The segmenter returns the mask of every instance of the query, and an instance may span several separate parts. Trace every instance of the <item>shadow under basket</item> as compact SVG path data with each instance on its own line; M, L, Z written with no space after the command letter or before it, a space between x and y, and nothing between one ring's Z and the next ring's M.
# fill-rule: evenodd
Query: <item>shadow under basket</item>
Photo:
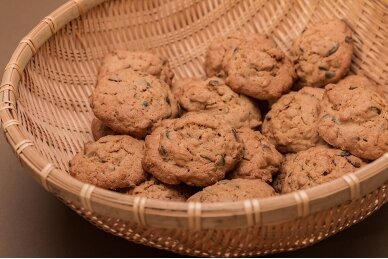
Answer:
M97 72L103 56L114 49L149 50L168 58L177 77L204 76L203 63L205 49L214 37L236 31L258 32L271 35L281 49L287 53L292 42L309 24L332 17L344 18L354 32L355 49L350 73L362 73L384 90L388 88L388 53L386 43L388 36L388 6L384 1L316 0L275 1L253 0L232 1L208 0L148 0L142 1L132 0L71 0L42 20L18 45L4 73L0 94L0 117L6 138L23 164L27 167L37 181L78 213L101 229L135 242L184 254L200 256L254 256L298 249L318 242L352 225L368 216L387 202L388 154L354 173L346 175L332 182L309 189L275 197L231 203L201 204L158 201L111 192L78 181L67 174L68 162L82 147L84 142L92 140L90 129L92 113L87 100L96 82Z

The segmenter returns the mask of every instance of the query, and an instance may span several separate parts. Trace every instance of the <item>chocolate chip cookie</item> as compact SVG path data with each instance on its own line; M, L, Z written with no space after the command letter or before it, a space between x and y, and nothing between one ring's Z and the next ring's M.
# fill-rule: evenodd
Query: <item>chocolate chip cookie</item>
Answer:
M242 128L238 130L238 136L244 144L243 157L242 159L235 169L229 174L228 178L260 179L266 182L272 182L272 175L277 172L280 165L282 161L282 156L276 149L274 145L270 143L268 139L259 132L258 131L254 131L248 128Z
M195 193L194 189L192 187L181 185L171 185L165 184L161 182L154 178L149 179L151 180L144 182L130 190L128 194L136 196L142 196L147 198L154 199L173 201L186 201L189 197Z
M176 81L173 88L173 92L182 108L188 111L205 111L218 118L220 118L231 124L235 128L245 127L256 128L261 124L261 114L257 105L248 97L236 93L228 87L222 79L215 77L205 80L189 78Z
M243 147L239 139L236 130L223 121L217 120L209 115L201 113L188 113L183 117L173 120L158 127L149 135L146 138L146 148L145 155L142 162L143 168L159 180L168 184L179 184L182 182L192 186L206 186L211 185L224 178L226 173L234 168L237 163L241 160Z
M273 104L270 111L266 115L262 127L262 133L275 145L277 149L284 153L301 151L317 145L321 140L318 133L319 104L322 99L324 91L323 89L317 88L306 87L297 92L291 92L281 97L277 102Z
M106 55L102 62L99 72L99 79L109 74L123 69L130 68L134 70L144 72L152 75L164 81L168 84L171 85L174 75L170 67L168 60L159 56L149 52L119 50Z
M95 142L87 142L84 147L70 162L70 175L83 182L95 185L107 189L115 189L135 186L146 180L147 175L140 164L144 153L144 141L135 139L129 136L118 135L116 136L106 136L101 138Z
M333 19L315 24L309 27L294 43L290 53L292 57L299 80L299 87L307 86L316 87L322 87L329 83L333 83L337 82L346 75L350 67L353 49L352 31L343 20Z
M288 193L298 190L305 189L324 183L331 181L348 173L353 172L365 164L361 159L351 155L348 151L344 151L337 149L322 146L318 146L293 154L287 154L280 168L280 172L275 181L274 186L277 191L283 193Z
M241 43L248 42L256 42L265 41L267 37L263 35L253 33L235 32L226 36L222 36L215 38L209 46L206 52L205 59L205 70L208 77L218 76L219 77L225 77L225 72L222 65L226 54L229 50L233 50L238 47Z
M126 69L111 73L100 79L92 95L91 102L91 106L96 117L101 120L104 124L116 132L122 134L128 134L137 138L144 138L146 134L150 132L152 128L158 121L169 118L173 118L177 116L179 112L179 106L172 94L168 85L163 81L149 74L129 69Z
M239 201L256 198L263 198L276 195L275 191L271 186L264 182L260 180L244 179L234 179L232 180L223 180L211 186L205 188L201 191L195 194L188 199L189 202L201 202L205 203L224 202L230 202Z
M91 125L91 129L93 137L96 141L100 139L102 137L109 135L114 135L118 134L111 129L103 124L99 119L95 118L93 118Z
M349 76L336 84L330 84L326 86L326 90L320 105L320 114L318 126L318 130L321 137L330 144L340 149L347 150L354 155L366 159L373 160L378 158L386 152L388 152L388 101L379 94L376 89L368 79L360 76Z
M283 94L289 91L294 81L295 76L294 69L291 62L272 40L266 38L266 40L255 42L249 42L243 43L234 49L227 52L222 65L226 75L226 83L236 92L244 94L260 100L270 100L279 98Z

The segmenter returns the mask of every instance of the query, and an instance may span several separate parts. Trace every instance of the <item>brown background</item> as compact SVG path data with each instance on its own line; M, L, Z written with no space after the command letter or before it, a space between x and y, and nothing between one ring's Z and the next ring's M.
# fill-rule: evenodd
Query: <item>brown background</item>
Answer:
M5 257L132 257L175 257L175 254L131 243L101 231L81 218L38 185L28 174L27 170L21 167L1 133L0 138L0 256ZM388 206L387 205L363 222L339 234L312 247L290 253L283 254L279 256L306 257L388 257ZM0 0L0 8L1 12L0 21L0 67L4 68L19 40L40 20L66 0Z

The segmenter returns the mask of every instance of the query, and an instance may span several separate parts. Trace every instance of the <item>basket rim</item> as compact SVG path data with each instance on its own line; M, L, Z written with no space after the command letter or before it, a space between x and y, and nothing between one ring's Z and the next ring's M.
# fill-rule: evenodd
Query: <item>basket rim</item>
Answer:
M358 199L374 191L384 184L388 182L388 153L361 169L330 182L305 190L263 199L254 199L237 202L207 203L162 201L120 194L80 182L63 171L58 169L39 153L18 119L16 102L18 98L17 94L19 83L26 65L44 43L69 22L77 18L96 6L109 0L69 0L45 18L20 41L4 71L0 91L0 117L3 131L7 141L19 158L33 174L34 178L44 186L46 190L55 194L66 201L100 215L108 216L130 221L134 221L140 224L166 228L171 227L179 227L192 229L245 227L260 224L275 224L285 222L343 204L350 201ZM234 225L224 223L234 221Z

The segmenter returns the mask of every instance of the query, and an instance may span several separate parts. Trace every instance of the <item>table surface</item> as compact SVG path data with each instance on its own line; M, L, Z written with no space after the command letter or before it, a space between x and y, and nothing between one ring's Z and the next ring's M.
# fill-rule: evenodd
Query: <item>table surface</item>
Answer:
M135 244L106 233L90 224L60 202L52 195L48 193L30 177L27 170L22 167L4 138L2 133L0 139L0 257L7 257L135 257L176 257L176 254ZM362 222L314 246L293 252L281 254L274 256L290 257L388 257L387 237L388 233L388 206L386 206ZM0 67L4 67L17 45L18 41L44 17L66 0L0 0L0 7L1 12L0 21Z

